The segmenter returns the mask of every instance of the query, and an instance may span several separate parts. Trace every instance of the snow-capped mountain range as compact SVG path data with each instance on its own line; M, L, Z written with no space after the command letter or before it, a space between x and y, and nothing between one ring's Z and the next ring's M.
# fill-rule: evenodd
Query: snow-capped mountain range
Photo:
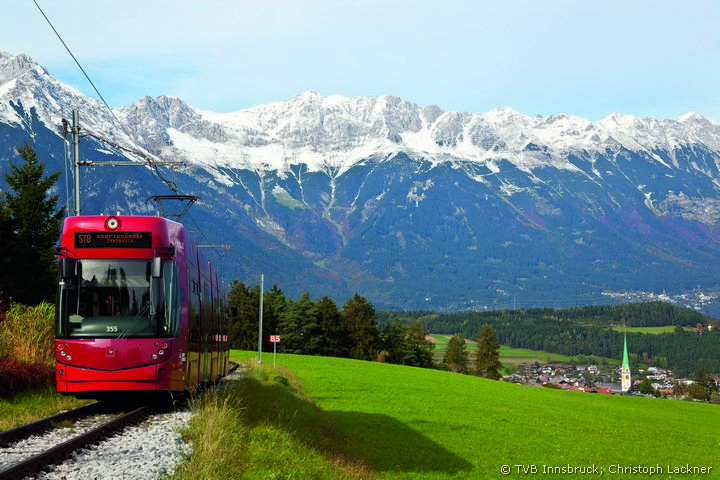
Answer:
M134 105L113 111L132 133L135 143L160 156L181 156L185 161L213 166L259 168L286 171L292 164L306 164L310 171L330 171L337 175L373 154L402 151L419 155L437 162L472 160L494 171L497 161L510 161L524 171L546 166L574 170L578 168L566 159L568 154L597 150L672 151L692 143L701 144L714 151L720 151L720 126L695 113L689 113L675 120L660 120L616 113L596 122L569 115L527 116L505 107L482 113L445 111L434 105L422 107L393 96L371 97L322 96L315 91L307 91L287 100L229 113L218 113L194 109L175 97L141 98ZM128 144L122 131L99 102L56 80L43 68L25 54L14 56L0 50L0 97L5 101L0 110L8 124L22 121L6 105L7 100L26 98L34 100L26 108L35 106L42 120L49 125L58 124L62 116L69 117L68 108L83 111L82 125ZM535 153L537 146L543 150L543 156Z
M186 160L213 166L257 168L287 171L292 164L306 164L310 171L325 171L337 176L374 153L389 154L400 151L417 155L437 163L455 160L477 162L497 172L497 161L510 161L524 171L546 166L574 170L578 168L567 160L567 155L592 150L672 151L691 142L700 143L715 151L720 150L720 126L695 113L690 113L676 120L661 120L614 114L598 122L568 115L542 116L527 116L508 108L500 108L484 113L469 113L445 111L436 106L421 107L393 96L369 97L320 96L317 92L309 91L284 101L224 114L195 110L173 97L143 98L128 108L119 110L120 117L132 128L136 138L159 154L167 153L168 145ZM544 155L535 154L536 148L542 148ZM159 145L153 141L162 138Z
M672 121L615 114L596 122L569 115L528 116L504 107L481 113L445 111L434 105L422 107L393 96L371 97L322 96L310 90L287 100L229 113L198 110L173 97L141 98L131 106L112 110L117 122L104 105L61 83L29 57L0 51L0 166L12 156L13 143L31 132L58 169L63 165L63 144L58 129L62 118L69 119L71 109L79 109L82 128L123 147L165 160L184 162L184 166L166 174L186 193L199 194L205 201L196 228L216 234L214 242L235 244L224 257L229 278L251 283L263 272L290 293L339 296L358 292L385 308L478 308L505 305L565 305L598 301L603 291L629 289L680 291L700 285L715 286L720 259L720 125L692 112ZM118 210L124 213L145 213L152 209L141 200L163 189L144 167L121 172L100 167L87 170L84 214ZM90 138L83 140L81 156L141 158Z

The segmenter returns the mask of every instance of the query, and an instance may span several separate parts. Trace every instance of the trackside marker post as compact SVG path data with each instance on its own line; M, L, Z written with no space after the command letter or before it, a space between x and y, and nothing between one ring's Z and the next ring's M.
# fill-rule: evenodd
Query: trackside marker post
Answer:
M276 349L277 345L280 341L280 335L271 335L270 338L270 342L273 343L273 354L274 352L273 359L273 368L277 367L276 366Z

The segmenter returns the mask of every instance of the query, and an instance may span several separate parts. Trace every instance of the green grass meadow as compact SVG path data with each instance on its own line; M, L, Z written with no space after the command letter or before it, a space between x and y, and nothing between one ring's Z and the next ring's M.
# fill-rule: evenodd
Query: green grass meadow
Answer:
M57 394L54 386L29 390L14 395L8 398L0 398L0 431L9 430L34 421L57 414L61 411L76 408L91 402L86 400L78 400L72 397L67 397Z
M335 358L277 355L277 369L273 369L273 354L264 354L264 365L256 367L250 378L241 380L235 392L239 423L233 432L235 459L244 459L244 467L222 467L204 472L218 478L301 478L454 479L519 478L549 475L553 478L639 478L654 470L654 478L720 478L720 411L716 405L636 397L614 396L543 389L447 372ZM708 467L710 473L672 475L669 468ZM176 477L194 478L187 473L201 468L188 466ZM256 355L250 352L233 352L236 358L252 359ZM578 467L594 473L567 472Z

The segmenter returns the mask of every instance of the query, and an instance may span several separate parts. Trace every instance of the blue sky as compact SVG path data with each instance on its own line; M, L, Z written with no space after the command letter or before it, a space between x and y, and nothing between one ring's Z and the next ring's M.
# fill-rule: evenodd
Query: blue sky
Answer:
M448 110L482 112L504 105L529 115L567 113L597 121L613 112L672 119L693 110L720 124L720 3L716 0L671 1L663 0L492 0L195 0L123 0L71 0L67 2L36 0L111 106L128 106L142 96L175 95L196 108L225 112L286 99L311 88L325 95L394 95L422 106L434 104ZM2 7L0 47L10 53L28 53L60 80L97 97L32 0L21 0Z

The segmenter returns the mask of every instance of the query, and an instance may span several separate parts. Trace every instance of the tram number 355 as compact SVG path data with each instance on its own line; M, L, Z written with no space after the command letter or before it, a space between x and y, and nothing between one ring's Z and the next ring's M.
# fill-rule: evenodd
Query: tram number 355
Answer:
M271 335L270 338L270 342L273 343L279 343L280 341L280 335Z

